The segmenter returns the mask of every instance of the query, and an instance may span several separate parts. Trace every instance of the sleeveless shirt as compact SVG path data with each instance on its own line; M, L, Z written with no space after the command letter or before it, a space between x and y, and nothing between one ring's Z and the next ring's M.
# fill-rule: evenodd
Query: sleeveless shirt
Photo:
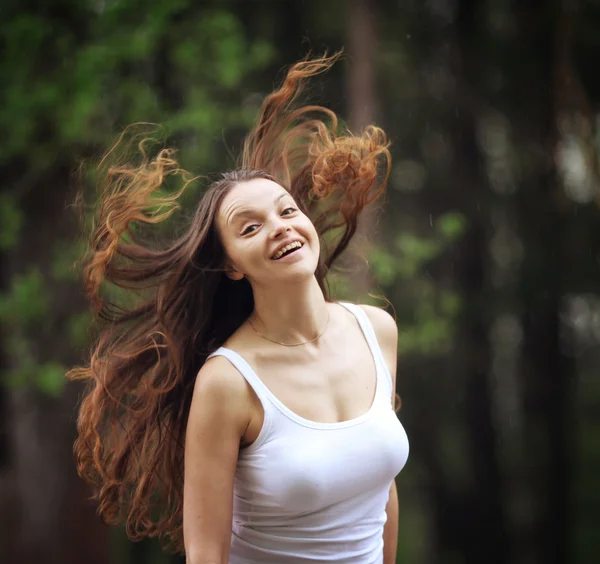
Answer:
M301 417L288 408L271 392L245 360L233 350L222 347L209 356L225 356L244 377L261 401L264 411L264 422L257 439L246 448L240 449L234 481L233 517L229 564L310 564L332 562L339 564L381 564L383 560L383 529L387 516L385 510L392 481L406 463L409 449L407 436L393 409L391 376L383 357L373 328L366 313L354 304L339 302L357 318L374 360L376 371L376 389L371 408L358 418L336 423L319 423Z

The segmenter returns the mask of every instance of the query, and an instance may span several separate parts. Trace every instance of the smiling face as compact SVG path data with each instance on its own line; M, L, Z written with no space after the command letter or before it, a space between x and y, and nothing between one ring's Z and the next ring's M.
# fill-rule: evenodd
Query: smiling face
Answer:
M228 276L234 279L244 276L254 285L268 286L275 281L288 281L293 282L314 276L320 251L317 232L308 217L300 211L291 195L277 183L267 179L260 178L235 185L224 198L220 207L217 219L217 225L228 260L228 266L234 270Z

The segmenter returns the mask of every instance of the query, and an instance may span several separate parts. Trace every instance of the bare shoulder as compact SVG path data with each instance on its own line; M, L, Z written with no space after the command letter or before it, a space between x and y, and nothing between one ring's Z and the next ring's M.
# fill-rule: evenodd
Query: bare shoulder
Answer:
M185 546L188 561L227 562L226 548L231 535L233 486L241 439L250 419L247 387L244 378L226 358L217 356L208 360L198 372L194 387L186 430L185 444L183 524Z
M396 322L392 315L385 310L371 305L361 304L359 307L366 313L374 329L381 346L386 348L391 347L395 349L397 345L398 334L398 330Z
M243 377L227 358L220 356L215 356L207 361L199 371L195 382L191 409L193 410L195 405L210 406L210 412L217 412L221 415L228 415L234 419L242 422L250 417L251 393Z
M395 319L384 309L369 305L360 305L361 309L366 313L374 329L379 344L393 381L393 396L395 396L395 382L397 362L398 329Z

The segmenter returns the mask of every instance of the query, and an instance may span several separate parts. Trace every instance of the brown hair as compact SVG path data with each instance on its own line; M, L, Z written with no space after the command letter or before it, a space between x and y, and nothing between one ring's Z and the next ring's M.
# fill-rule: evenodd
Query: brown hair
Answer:
M78 416L78 435L74 448L79 474L92 485L102 519L111 525L123 521L132 540L148 536L165 537L176 551L183 551L182 524L184 436L195 379L206 358L238 328L253 310L253 295L247 280L232 282L224 273L224 253L214 222L223 198L235 184L257 178L273 179L287 189L312 220L323 242L316 277L328 300L325 275L355 233L359 212L382 192L389 174L390 158L385 133L371 125L359 136L339 133L337 115L322 106L294 106L305 79L329 69L339 55L298 62L290 68L282 86L264 100L256 125L246 138L239 169L224 174L208 187L186 232L159 248L142 240L140 226L160 223L175 211L178 199L191 181L175 162L172 149L162 149L154 158L147 156L144 142L140 144L142 164L104 167L104 179L84 273L85 288L102 323L88 363L69 372L69 378L88 382ZM169 176L183 177L183 187L172 195L160 190ZM103 291L107 286L119 292Z

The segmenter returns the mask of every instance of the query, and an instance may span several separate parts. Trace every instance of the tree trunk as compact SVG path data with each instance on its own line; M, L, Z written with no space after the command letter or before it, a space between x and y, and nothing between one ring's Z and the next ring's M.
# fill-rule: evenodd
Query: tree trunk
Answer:
M75 408L79 386L67 385L59 397L52 397L38 390L35 382L27 382L9 392L7 429L10 443L9 467L15 479L16 527L16 543L15 564L78 564L82 562L100 564L108 562L107 530L96 515L94 505L87 501L89 493L76 475L72 451L74 436ZM47 177L43 185L33 186L20 203L26 220L21 238L9 256L7 273L12 278L26 271L32 264L41 270L51 305L43 317L33 325L12 328L27 345L28 359L34 363L53 361L69 366L80 361L69 340L68 316L84 307L83 295L77 295L72 284L54 281L51 272L55 247L62 241L70 241L74 234L74 219L67 216L69 176L67 169L56 168L56 176ZM18 369L25 360L22 351L6 350L8 369Z
M521 275L523 310L522 318L524 341L521 375L525 406L526 428L525 433L529 485L534 501L534 513L530 524L528 561L546 564L564 564L569 561L571 457L569 436L571 431L573 388L569 363L563 352L560 317L562 301L568 289L569 272L563 270L570 258L565 254L564 237L567 226L560 186L553 158L557 136L553 82L557 63L554 33L560 23L559 3L554 2L546 9L546 19L539 20L539 6L533 2L524 2L517 13L524 53L528 54L521 63L521 75L516 77L522 92L526 93L522 100L522 113L515 115L515 127L521 139L544 149L543 157L524 151L522 158L528 159L527 168L533 170L521 187L519 195L520 230L525 252Z
M477 138L480 105L477 101L483 86L479 79L484 63L477 48L482 19L481 5L471 0L458 1L456 12L432 9L430 23L436 43L431 48L432 56L431 67L444 61L447 84L431 94L441 98L444 113L441 124L455 155L450 176L443 184L434 213L445 204L445 211L459 211L465 216L467 230L456 246L452 265L462 300L462 310L457 323L457 346L452 356L453 370L461 377L456 381L458 394L464 384L464 416L467 459L464 463L469 480L464 489L455 495L455 525L458 529L457 537L449 538L443 530L438 531L441 554L459 553L467 564L491 563L504 564L510 561L510 546L503 503L503 485L497 446L498 439L494 425L490 334L491 306L495 290L491 285L489 273L490 235L489 229L491 200L484 160ZM446 515L444 498L436 499L437 511ZM456 486L450 483L447 491L456 491Z
M349 126L353 134L360 134L363 129L375 121L375 82L374 59L376 44L374 4L373 0L349 0L347 31L348 37L347 42L350 61L347 82ZM353 292L357 298L363 299L373 287L373 280L369 273L368 262L369 247L375 235L378 206L375 202L363 211L356 234L350 249L352 273L351 282Z

